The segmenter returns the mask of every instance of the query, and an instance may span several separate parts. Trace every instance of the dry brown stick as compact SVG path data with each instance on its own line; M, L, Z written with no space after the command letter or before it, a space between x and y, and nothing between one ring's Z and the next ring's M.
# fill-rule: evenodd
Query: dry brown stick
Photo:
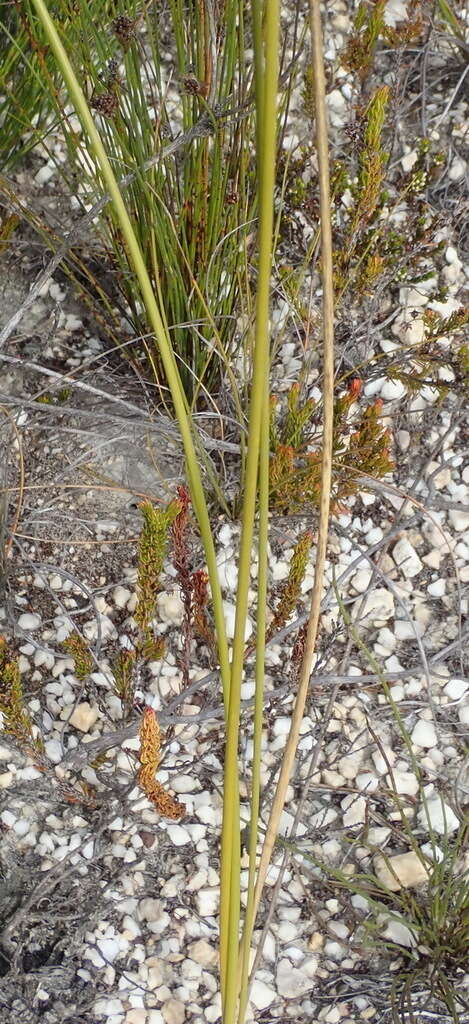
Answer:
M316 119L316 144L319 170L323 304L323 448L318 537L314 580L304 653L300 671L298 689L291 724L259 864L254 897L255 913L259 906L276 838L295 759L299 736L308 690L318 631L323 586L329 523L332 464L334 362L334 315L332 265L332 238L330 218L330 195L325 84L319 0L310 0L310 14Z

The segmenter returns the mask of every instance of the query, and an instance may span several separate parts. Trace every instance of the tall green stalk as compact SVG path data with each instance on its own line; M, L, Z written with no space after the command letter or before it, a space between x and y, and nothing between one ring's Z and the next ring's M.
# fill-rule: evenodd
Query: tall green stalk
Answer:
M279 0L269 0L264 9L264 44L255 31L256 46L262 45L263 55L256 54L256 67L263 78L263 86L256 89L258 160L259 229L259 252L252 382L249 414L248 443L238 574L238 582L225 762L221 877L221 955L223 1018L224 1024L234 1024L236 1017L239 976L240 876L239 814L236 807L235 796L239 782L238 771L238 753L240 710L240 695L244 657L246 625L261 443L264 460L265 454L267 422L266 384L270 368L269 309L274 215L273 202L275 183L277 93L278 86ZM266 488L263 480L262 529L265 538L266 518ZM257 0L252 5L254 25L259 25L259 4ZM263 643L257 653L262 665ZM259 594L259 606L264 597ZM263 630L263 612L260 625Z
M318 633L323 586L329 522L333 450L334 322L332 244L328 146L324 64L319 0L310 0L310 19L313 57L316 121L316 140L319 174L322 254L323 310L323 442L319 520L316 561L309 617L297 691L290 729L283 757L257 873L253 904L253 915L257 912L279 828L279 824L294 763L312 668L312 661ZM245 926L241 947L244 959L249 956L248 930Z

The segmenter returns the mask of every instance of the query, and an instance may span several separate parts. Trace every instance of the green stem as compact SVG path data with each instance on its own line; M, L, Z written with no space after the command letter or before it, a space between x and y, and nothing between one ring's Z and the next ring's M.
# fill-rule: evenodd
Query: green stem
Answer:
M269 380L266 374L259 471L259 531L258 554L258 588L257 599L255 695L251 803L249 830L249 860L248 895L244 927L243 942L240 947L241 979L238 1018L238 1024L243 1024L247 1008L249 985L250 949L255 920L255 885L258 830L260 807L260 781L262 750L262 737L264 697L268 557L269 493Z
M273 201L275 182L276 128L278 71L279 0L270 0L265 9L265 32L263 93L259 88L257 97L260 128L258 132L259 226L259 255L253 371L249 417L247 457L240 546L235 631L233 647L225 768L221 877L221 947L223 1018L224 1024L235 1024L238 990L238 970L240 903L240 868L239 817L236 813L235 797L238 785L238 751L240 708L240 697L245 645L245 627L247 617L259 460L263 422L265 428L266 384L270 367L269 309L273 227L274 218ZM257 9L254 3L253 13L255 22Z

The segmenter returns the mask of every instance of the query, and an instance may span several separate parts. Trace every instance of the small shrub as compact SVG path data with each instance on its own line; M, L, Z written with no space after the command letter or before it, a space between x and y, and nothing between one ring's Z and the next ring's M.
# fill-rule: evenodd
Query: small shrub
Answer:
M278 421L275 399L271 405L272 424L271 431L270 492L272 508L285 514L297 514L308 508L318 506L321 468L321 447L315 431L315 406L311 400L301 404L296 385L290 392L287 411L282 422ZM380 424L382 403L378 400L362 409L357 409L354 416L350 417L351 410L357 401L362 383L356 378L352 382L347 392L336 400L334 427L333 508L338 509L341 503L366 485L365 476L381 479L394 468L389 452L389 431Z

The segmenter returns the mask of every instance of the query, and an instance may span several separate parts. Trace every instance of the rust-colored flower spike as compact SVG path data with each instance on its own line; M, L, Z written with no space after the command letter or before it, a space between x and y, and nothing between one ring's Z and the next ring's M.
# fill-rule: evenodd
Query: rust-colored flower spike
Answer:
M355 377L350 381L349 386L349 394L356 398L361 394L362 388L362 381L359 377Z
M161 733L155 713L152 708L146 707L142 719L139 736L140 740L140 762L141 766L138 776L138 782L148 798L154 805L161 815L172 820L177 820L185 813L185 806L177 801L172 795L165 790L161 783L155 780L155 774L159 766L161 746Z

